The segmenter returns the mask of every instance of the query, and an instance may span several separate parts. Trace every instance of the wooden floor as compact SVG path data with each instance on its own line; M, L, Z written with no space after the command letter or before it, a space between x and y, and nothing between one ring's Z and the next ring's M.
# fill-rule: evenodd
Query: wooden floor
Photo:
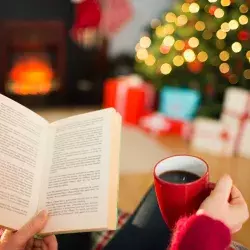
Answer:
M236 157L226 157L213 156L203 153L197 152L189 148L188 143L184 141L178 137L165 137L158 140L165 146L167 151L171 150L173 154L182 154L184 153L193 155L198 156L206 160L209 165L210 169L210 177L211 181L215 182L225 173L230 174L235 184L242 192L250 208L250 160ZM144 174L122 175L120 182L120 194L119 207L123 210L129 212L133 212L136 207L147 190L152 184L153 180L152 173L146 173ZM234 236L234 240L235 240L243 244L250 249L250 219L244 226L242 230Z

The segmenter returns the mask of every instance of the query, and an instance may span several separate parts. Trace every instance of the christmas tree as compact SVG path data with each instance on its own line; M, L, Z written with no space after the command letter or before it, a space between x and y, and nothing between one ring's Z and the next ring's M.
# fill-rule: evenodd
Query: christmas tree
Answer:
M250 5L249 0L201 0L197 1L193 0L174 2L174 6L172 10L164 13L161 19L152 20L150 29L148 33L142 37L136 47L136 71L151 81L159 89L166 85L171 86L175 86L186 87L199 90L202 94L203 98L202 106L200 110L200 114L208 116L214 116L219 115L225 89L230 86L237 86L245 88L250 88L250 26L248 18L250 11L249 9Z

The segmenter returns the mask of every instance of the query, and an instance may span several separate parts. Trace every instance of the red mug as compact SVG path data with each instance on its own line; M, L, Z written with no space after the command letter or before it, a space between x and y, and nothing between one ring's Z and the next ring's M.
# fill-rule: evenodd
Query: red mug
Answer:
M176 223L180 217L194 213L199 207L206 197L210 194L211 188L209 181L209 171L208 164L203 160L199 158L193 156L183 155L177 155L166 158L157 163L154 169L154 181L157 198L160 209L164 220L169 227L173 229ZM184 183L181 184L163 180L159 177L162 174L170 171L183 171L187 172L192 173L199 176L199 179L192 182Z

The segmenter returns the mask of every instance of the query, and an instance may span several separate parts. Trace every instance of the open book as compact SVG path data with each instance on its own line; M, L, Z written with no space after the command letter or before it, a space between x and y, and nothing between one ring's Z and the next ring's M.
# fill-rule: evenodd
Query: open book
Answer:
M50 219L41 234L115 229L117 220L117 199L118 193L121 116L112 108L71 117L54 122L50 124L44 119L30 110L0 94L0 225L12 229L17 230L35 215L39 211L45 208L49 211Z

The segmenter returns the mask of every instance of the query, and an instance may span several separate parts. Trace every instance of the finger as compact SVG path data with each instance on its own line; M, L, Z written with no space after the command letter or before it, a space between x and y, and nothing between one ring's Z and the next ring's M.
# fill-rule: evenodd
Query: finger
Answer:
M22 246L31 238L37 233L38 233L43 229L46 224L48 218L48 214L45 210L43 211L42 211L29 222L13 235L14 239L13 240L17 246L17 247L21 247Z
M213 196L223 200L226 201L228 201L229 198L231 193L233 183L231 177L228 175L224 175L217 183L212 193Z
M34 240L34 245L33 243L34 248L38 247L36 248L42 248L42 246L43 240L39 240L38 239Z
M11 236L12 238L13 232L13 231L7 229L5 230L4 231L1 237L1 242L7 242L10 238Z
M235 186L233 186L231 192L231 199L230 203L231 205L235 205L246 204L246 202L242 194L239 189Z
M42 244L42 250L50 250L46 244L45 243L44 241Z
M48 248L50 250L57 250L58 246L57 241L55 235L52 235L45 237L43 240L45 244Z
M232 234L234 234L238 232L242 229L242 224L238 225L232 228L234 229L231 230Z
M249 217L249 212L247 204L242 194L238 188L234 186L232 188L231 195L231 199L230 204L233 212L234 212L238 219L241 219L241 222L244 223Z
M25 250L32 250L33 248L34 239L32 238L31 238L26 245L26 246Z

